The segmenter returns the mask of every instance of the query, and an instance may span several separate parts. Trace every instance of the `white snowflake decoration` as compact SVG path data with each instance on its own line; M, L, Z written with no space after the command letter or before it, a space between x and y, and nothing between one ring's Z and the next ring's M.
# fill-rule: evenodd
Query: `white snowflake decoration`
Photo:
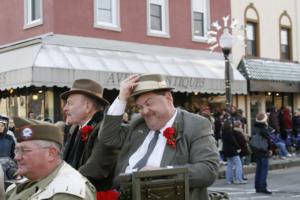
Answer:
M229 14L228 16L222 17L223 25L220 25L218 21L218 20L213 22L211 25L212 29L207 32L208 39L206 43L210 45L209 48L211 52L218 47L219 47L218 34L219 31L223 29L228 28L232 30L233 31L234 29L237 33L240 31L244 31L244 29L243 27L237 19L232 18L230 18ZM238 42L237 41L244 41L244 36L237 34L237 35L233 37L233 42L234 44ZM243 42L239 42L237 43L245 45L243 43Z

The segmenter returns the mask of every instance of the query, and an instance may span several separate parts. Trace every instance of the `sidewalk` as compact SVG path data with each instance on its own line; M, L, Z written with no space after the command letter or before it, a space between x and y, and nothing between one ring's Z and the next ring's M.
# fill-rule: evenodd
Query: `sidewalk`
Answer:
M288 168L298 166L300 166L300 158L298 154L296 157L286 158L288 159L284 160L277 158L276 159L272 158L269 159L269 170L273 170L280 169ZM255 173L255 162L254 164L248 165L244 165L244 169L243 167L244 173L245 175ZM221 165L219 171L219 173L218 178L221 179L225 178L226 165Z

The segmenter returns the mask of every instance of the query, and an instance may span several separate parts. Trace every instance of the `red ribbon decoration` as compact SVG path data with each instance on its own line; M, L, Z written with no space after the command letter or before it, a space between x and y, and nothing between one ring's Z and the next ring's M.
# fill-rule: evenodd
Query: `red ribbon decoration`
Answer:
M163 131L163 135L167 140L167 144L171 146L172 148L176 148L176 137L175 133L176 133L175 129L173 127L169 127L167 128Z
M86 142L89 134L93 131L93 127L89 125L85 125L87 126L83 126L80 130L81 134L81 140L85 142Z

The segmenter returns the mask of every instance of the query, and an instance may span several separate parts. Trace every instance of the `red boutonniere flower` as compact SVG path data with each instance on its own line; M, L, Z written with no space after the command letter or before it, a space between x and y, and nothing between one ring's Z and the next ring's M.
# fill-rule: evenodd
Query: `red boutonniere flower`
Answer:
M176 138L175 129L173 127L169 127L167 128L163 131L163 135L167 140L167 144L171 146L172 148L176 148Z
M89 134L93 131L93 127L89 125L85 125L87 126L83 126L80 130L81 134L81 140L85 142L86 142Z

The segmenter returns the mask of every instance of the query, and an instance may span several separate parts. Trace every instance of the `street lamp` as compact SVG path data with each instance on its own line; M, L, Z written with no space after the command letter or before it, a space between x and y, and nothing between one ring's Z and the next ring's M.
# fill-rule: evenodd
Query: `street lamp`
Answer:
M233 38L231 34L230 35L229 30L228 28L224 28L222 35L220 37L219 42L223 52L225 60L225 85L226 107L227 112L229 112L232 104L231 83L231 71L229 59L229 55L231 51L233 43Z

